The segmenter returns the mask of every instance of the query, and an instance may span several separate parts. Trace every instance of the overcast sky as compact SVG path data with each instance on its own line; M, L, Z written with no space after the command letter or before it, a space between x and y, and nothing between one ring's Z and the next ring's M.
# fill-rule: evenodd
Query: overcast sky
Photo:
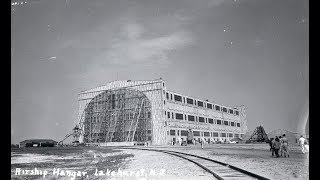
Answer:
M50 138L58 141L71 131L77 120L78 107L77 94L81 91L96 87L115 80L152 80L162 77L167 83L167 89L194 97L219 103L230 106L246 105L249 132L261 124L267 132L278 129L285 129L296 132L301 130L300 124L308 117L309 79L309 5L308 0L155 0L27 0L11 6L11 49L12 53L11 68L11 142L15 143L30 138Z

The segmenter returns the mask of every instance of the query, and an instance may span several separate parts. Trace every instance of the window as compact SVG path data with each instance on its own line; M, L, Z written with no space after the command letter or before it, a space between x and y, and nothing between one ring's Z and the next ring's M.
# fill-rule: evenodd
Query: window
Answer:
M199 107L203 107L203 102L202 101L198 101L198 105Z
M231 109L229 109L229 113L232 114L233 114L233 110Z
M166 98L169 99L169 95L170 94L166 93Z
M212 104L207 103L207 107L208 109L212 109Z
M199 117L199 122L205 122L204 117Z
M172 94L170 94L171 100L173 99Z
M189 115L188 116L188 121L194 121L195 120L194 117L195 116Z
M217 124L220 124L221 126L221 120L217 120Z
M185 116L185 120L187 120L186 115L183 116Z
M224 125L228 125L228 121L224 121Z
M193 131L193 135L196 136L200 136L200 132L198 131Z
M210 133L208 132L204 132L204 136L206 137L210 137Z
M218 134L218 132L213 132L212 135L214 137L219 137Z
M221 133L221 137L226 137L226 133Z
M170 130L170 135L175 136L175 130Z
M239 111L235 111L235 113L238 117L239 115Z
M151 118L151 112L148 112L148 118Z
M171 115L173 116L170 118L174 119L174 115L172 111Z
M187 104L192 104L193 106L193 99L187 98Z
M147 133L150 134L151 134L151 130L148 130Z
M183 103L185 103L185 97L183 97Z
M168 112L167 115L168 118L170 118L170 112Z
M181 130L181 136L188 136L188 131L184 130Z
M163 84L163 88L165 86L164 82Z
M183 114L177 113L175 113L175 115L176 119L183 120Z
M220 111L220 106L215 105L215 109L218 111Z
M234 122L231 122L231 126L235 126Z
M164 101L164 106L165 104L165 99Z
M233 137L233 134L231 133L229 133L229 137Z
M208 117L208 121L210 124L214 124L214 123L213 119L209 118Z
M182 102L182 97L178 95L174 95L174 100L177 101Z
M223 112L227 112L227 108L223 107L222 111L223 109Z
M239 134L235 134L235 138L238 138L239 136Z
M237 127L240 127L240 123L237 123Z

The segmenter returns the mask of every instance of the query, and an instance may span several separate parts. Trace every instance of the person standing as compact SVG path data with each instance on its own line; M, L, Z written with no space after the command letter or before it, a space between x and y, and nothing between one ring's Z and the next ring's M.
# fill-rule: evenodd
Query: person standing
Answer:
M277 136L273 145L276 157L278 158L279 156L279 154L280 144L281 146L279 138Z
M287 139L285 134L284 133L282 138L281 142L282 140L281 147L282 145L281 149L284 156L285 158L286 156L289 157L288 144L288 139Z
M204 143L204 139L202 137L201 139L201 147L203 150Z
M282 136L279 136L280 147L279 151L280 153L281 158L283 153L282 148Z
M300 146L301 146L302 153L305 153L305 143L306 139L301 135L301 136L298 141Z
M275 139L274 138L270 138L270 142L269 143L270 147L270 151L272 151L272 158L274 155L274 151L275 153L273 146L273 145L275 141Z

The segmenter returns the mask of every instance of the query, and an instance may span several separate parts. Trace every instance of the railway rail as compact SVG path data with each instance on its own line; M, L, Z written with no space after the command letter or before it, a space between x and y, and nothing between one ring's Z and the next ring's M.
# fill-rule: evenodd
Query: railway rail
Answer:
M131 149L140 150L153 151L160 152L174 156L184 159L191 162L195 164L206 171L211 174L216 178L220 180L242 180L253 179L270 180L267 178L259 175L245 170L229 164L215 160L208 158L196 155L186 153L167 150L156 149L144 148L121 147L120 149Z

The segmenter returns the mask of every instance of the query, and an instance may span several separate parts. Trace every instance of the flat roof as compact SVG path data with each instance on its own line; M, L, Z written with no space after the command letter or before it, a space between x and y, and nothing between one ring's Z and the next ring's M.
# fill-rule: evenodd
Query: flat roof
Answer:
M21 143L44 143L48 142L52 143L56 143L58 142L51 139L28 139L20 142Z

